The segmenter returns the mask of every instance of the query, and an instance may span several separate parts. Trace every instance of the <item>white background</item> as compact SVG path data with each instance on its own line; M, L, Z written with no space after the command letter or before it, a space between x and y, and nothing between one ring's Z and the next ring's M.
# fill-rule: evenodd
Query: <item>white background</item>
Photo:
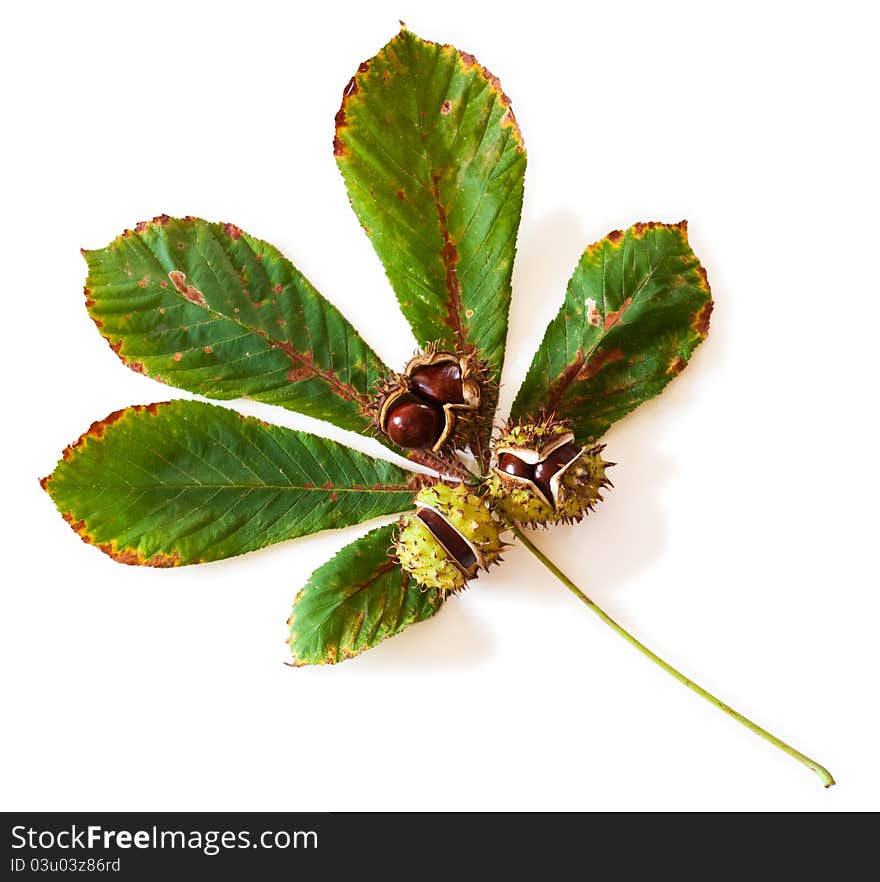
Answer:
M506 4L468 2L323 4L151 2L13 5L3 15L3 373L6 404L3 440L3 807L7 809L878 809L877 345L878 310L877 19L870 4L740 3L724 12L704 3L537 3L527 15ZM228 220L278 245L353 322L390 365L401 365L415 346L372 249L350 210L331 150L334 116L347 78L395 33L401 16L416 33L469 50L503 80L526 139L529 160L502 405L506 410L583 247L636 220L689 220L692 244L708 269L717 304L709 340L667 391L607 434L616 488L588 523L539 535L539 544L621 622L701 683L829 767L840 783L826 792L811 773L695 697L638 655L570 596L521 548L430 621L339 667L296 670L286 667L285 623L292 600L311 570L367 527L303 539L227 562L160 572L120 566L79 541L37 486L66 444L113 409L179 394L124 369L97 333L83 306L80 246L101 247L124 228L162 212ZM339 438L345 434L281 410L244 402L239 410ZM364 451L378 445L348 435Z

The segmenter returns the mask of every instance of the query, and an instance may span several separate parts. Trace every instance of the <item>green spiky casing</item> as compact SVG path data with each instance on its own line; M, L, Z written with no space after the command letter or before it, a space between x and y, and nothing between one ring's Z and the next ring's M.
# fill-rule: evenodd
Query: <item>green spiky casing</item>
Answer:
M409 572L417 582L428 588L437 588L447 593L463 590L469 578L475 578L479 567L486 569L498 561L505 544L500 537L499 526L481 498L470 492L463 483L454 487L440 483L422 489L414 499L416 510L402 516L394 548L395 555L403 569ZM428 508L440 515L464 538L476 555L477 561L470 570L464 571L417 514L419 508Z
M610 464L601 457L604 445L586 447L559 472L555 483L555 498L548 501L532 481L509 475L496 467L491 470L485 481L485 491L490 503L508 522L525 526L544 526L552 523L580 521L602 499L601 490L612 485L605 473ZM494 445L495 458L506 452L512 453L531 465L539 463L557 447L571 441L573 437L569 425L562 421L548 420L544 422L520 424L507 428Z

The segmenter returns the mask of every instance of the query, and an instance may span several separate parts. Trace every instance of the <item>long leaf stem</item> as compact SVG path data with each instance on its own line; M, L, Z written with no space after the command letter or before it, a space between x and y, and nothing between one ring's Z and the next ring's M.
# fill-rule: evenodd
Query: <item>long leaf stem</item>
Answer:
M632 646L683 685L756 734L816 773L826 788L835 784L833 777L826 768L789 745L726 704L677 670L634 637L612 618L582 591L575 583L538 549L520 529L514 528L514 532L519 539L540 562L563 583L570 592L589 608L605 623Z

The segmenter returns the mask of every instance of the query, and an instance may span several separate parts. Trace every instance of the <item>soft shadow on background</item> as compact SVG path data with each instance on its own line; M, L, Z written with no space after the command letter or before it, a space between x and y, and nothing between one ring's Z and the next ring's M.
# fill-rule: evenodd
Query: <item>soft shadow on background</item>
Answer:
M408 628L400 634L385 641L356 660L360 672L388 673L417 670L421 672L452 670L469 670L487 662L497 654L495 635L468 604L468 591L461 595L450 598L433 618Z

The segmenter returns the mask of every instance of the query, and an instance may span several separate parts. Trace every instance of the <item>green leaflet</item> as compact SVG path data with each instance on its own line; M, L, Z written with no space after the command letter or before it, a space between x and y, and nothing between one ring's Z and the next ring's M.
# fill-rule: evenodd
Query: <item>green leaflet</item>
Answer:
M392 524L372 531L342 549L337 555L314 571L297 597L289 620L290 632L289 642L296 666L335 663L352 657L399 633L410 624L429 618L438 611L443 601L436 589L422 590L388 555L396 525Z
M387 462L368 457L327 439L270 425L204 402L178 401L125 408L96 423L75 443L67 448L52 475L40 482L69 524L84 539L122 563L163 567L202 562L229 557L327 528L345 526L410 508L413 496L412 475Z
M375 381L388 370L336 308L326 301L277 249L229 224L210 223L197 218L174 219L163 215L122 234L105 248L83 252L89 268L86 290L88 311L111 346L128 367L166 383L216 399L253 398L322 419L348 430L362 431L366 424L360 409L374 390Z
M585 250L568 285L565 302L550 324L512 407L511 417L517 421L542 411L573 420L578 442L585 443L599 437L617 420L659 392L685 367L694 349L706 338L713 303L705 271L688 244L685 221L679 224L639 223L623 232L617 230Z
M427 42L404 29L373 58L363 63L346 88L337 118L334 151L354 209L383 264L403 311L421 345L437 340L447 349L476 347L490 364L496 382L503 363L517 231L520 223L526 157L519 129L499 81L471 56L450 46Z

